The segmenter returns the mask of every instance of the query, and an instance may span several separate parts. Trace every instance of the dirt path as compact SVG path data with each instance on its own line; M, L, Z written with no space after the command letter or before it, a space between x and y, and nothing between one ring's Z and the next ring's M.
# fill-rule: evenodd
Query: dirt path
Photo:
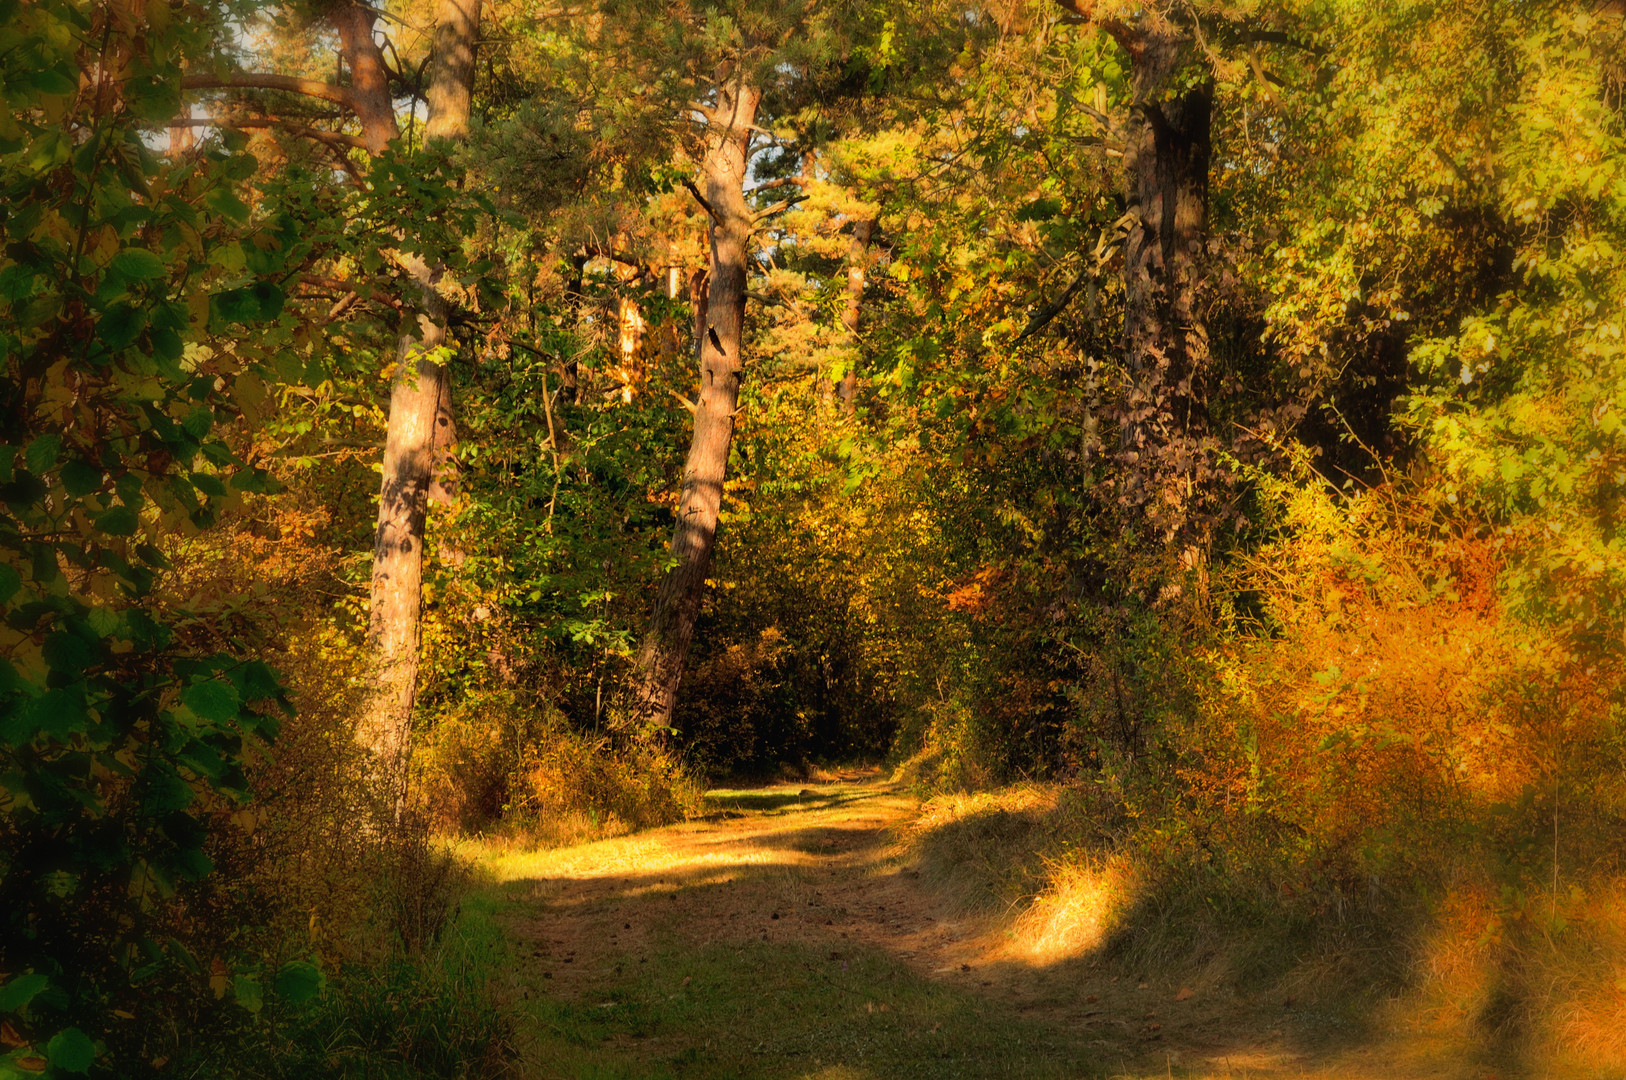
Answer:
M1324 1055L1314 1062L1295 1036L1287 1004L1249 1001L1217 989L1156 985L1078 960L1038 965L1013 946L1006 920L958 914L924 888L897 839L919 804L899 790L870 781L713 794L714 814L678 826L554 851L489 857L499 882L494 913L517 947L513 991L524 1000L527 1020L519 1036L523 1075L543 1077L814 1077L837 1080L901 1077L1290 1076L1484 1076L1469 1069L1438 1071L1347 1046L1337 1065Z

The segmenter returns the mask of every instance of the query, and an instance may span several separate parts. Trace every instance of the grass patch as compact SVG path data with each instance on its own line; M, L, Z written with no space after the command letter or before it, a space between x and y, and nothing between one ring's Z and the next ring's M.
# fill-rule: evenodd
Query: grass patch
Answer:
M1105 1075L1116 1056L1100 1054L1089 1035L1023 1019L1006 1007L917 976L884 953L874 949L820 950L797 944L722 945L696 951L669 941L640 958L628 954L626 964L637 973L584 1001L559 1000L541 988L523 1010L529 1028L539 1036L527 1048L523 1075L619 1078L790 1078L809 1077L892 1078L937 1077L1050 1078Z

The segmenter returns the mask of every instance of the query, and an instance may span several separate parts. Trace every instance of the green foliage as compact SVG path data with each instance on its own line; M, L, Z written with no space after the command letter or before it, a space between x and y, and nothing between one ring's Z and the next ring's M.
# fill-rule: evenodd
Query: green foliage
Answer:
M275 673L203 615L190 614L162 589L171 537L209 528L242 493L268 490L266 475L242 463L230 435L290 323L282 315L282 270L298 246L287 222L268 207L253 215L239 196L257 163L238 146L167 163L151 152L144 131L176 109L181 63L208 45L208 27L155 5L142 20L105 5L11 4L0 10L0 82L10 106L0 134L0 204L4 205L0 301L0 444L0 791L0 966L8 972L3 1011L27 1044L7 1051L12 1066L42 1052L54 1072L83 1074L98 1060L129 1075L136 1038L114 1014L150 1018L198 962L176 936L175 914L212 863L207 848L213 819L249 799L244 765L276 736L285 694ZM254 327L252 342L223 336Z

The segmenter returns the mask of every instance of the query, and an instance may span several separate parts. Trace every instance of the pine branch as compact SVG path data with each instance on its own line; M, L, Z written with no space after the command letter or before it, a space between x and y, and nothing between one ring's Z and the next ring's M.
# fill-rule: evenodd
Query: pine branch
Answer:
M715 223L722 224L718 213L700 191L691 179L686 178L683 182L686 187L705 210Z
M210 74L185 76L182 80L182 89L250 89L271 90L299 94L332 102L354 111L356 107L354 95L350 89L320 80L266 73L230 73L223 75Z
M218 119L208 118L176 118L166 123L166 127L218 127L224 129L276 129L294 135L336 145L359 149L366 149L366 145L360 137L344 133L325 130L292 123L275 118L249 118Z

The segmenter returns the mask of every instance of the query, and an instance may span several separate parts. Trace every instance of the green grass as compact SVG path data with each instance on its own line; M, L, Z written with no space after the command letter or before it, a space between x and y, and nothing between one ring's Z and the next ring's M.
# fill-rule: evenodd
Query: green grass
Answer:
M710 947L697 952L670 946L655 949L644 964L629 963L638 973L591 1001L572 1003L551 998L540 984L522 1010L525 1025L541 1035L522 1070L523 1075L607 1078L852 1078L1051 1078L1101 1076L1117 1055L1101 1056L1082 1035L1027 1021L988 1001L920 978L876 950L841 950L838 958L797 944Z

